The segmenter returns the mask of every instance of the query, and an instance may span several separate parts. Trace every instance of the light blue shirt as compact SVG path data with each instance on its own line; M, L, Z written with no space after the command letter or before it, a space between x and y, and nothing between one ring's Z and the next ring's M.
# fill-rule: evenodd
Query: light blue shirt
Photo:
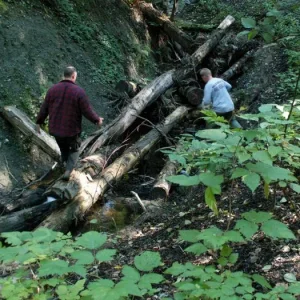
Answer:
M212 105L213 110L217 113L226 113L234 110L234 105L230 95L229 95L228 91L231 90L232 86L227 82L222 79L218 78L211 78L206 84L204 90L204 97L203 99L202 106Z

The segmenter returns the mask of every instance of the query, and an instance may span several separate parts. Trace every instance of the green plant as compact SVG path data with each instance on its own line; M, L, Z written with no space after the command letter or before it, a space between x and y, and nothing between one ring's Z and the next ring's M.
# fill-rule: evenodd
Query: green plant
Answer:
M238 131L231 130L228 124L222 117L218 117L214 112L204 111L206 121L221 126L217 129L200 130L194 135L183 135L180 141L181 146L174 151L168 150L162 151L169 155L170 160L178 162L191 176L181 175L168 176L167 181L185 186L189 186L202 184L206 187L205 194L205 202L217 215L218 211L215 195L221 193L221 187L224 182L229 186L240 177L245 185L254 193L259 186L263 183L265 198L269 198L270 185L286 188L291 192L299 193L300 186L297 179L293 174L300 166L299 127L300 110L298 106L294 105L294 110L289 118L290 105L266 104L259 108L260 113L253 115L242 115L241 118L253 121L258 123L258 127L254 129ZM286 135L284 129L288 124Z
M291 299L295 296L300 295L300 286L292 274L285 274L285 280L290 282L289 286L280 286L273 288L261 274L246 274L242 272L234 272L230 270L238 259L238 254L234 252L233 245L237 243L247 243L257 232L261 232L271 239L295 239L294 234L282 223L272 219L271 213L250 211L242 215L243 219L237 221L233 229L225 232L214 226L201 231L195 230L181 230L179 239L193 244L184 250L198 256L210 251L215 258L214 262L207 266L201 266L190 263L182 264L176 262L169 268L164 268L159 252L146 251L134 257L134 266L126 265L122 266L122 278L116 281L97 277L97 267L99 263L111 261L117 252L113 249L99 249L107 240L107 235L93 231L88 232L73 240L70 234L66 235L45 228L32 232L14 232L0 234L5 241L6 246L0 244L0 261L2 270L10 274L0 281L0 294L2 299L18 300L23 299L46 299L53 298L65 300L82 299L89 299L114 300L157 295L161 290L155 286L166 281L171 274L175 289L174 299L214 299L279 299ZM261 292L255 288L254 283L259 284L266 292ZM157 268L163 268L164 272L153 272Z

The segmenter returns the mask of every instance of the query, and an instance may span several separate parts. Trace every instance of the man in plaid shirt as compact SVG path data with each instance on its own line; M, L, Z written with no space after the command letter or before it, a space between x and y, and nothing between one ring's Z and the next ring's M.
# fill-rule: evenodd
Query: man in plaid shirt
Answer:
M104 118L99 117L92 108L90 104L87 96L84 90L75 84L77 76L77 72L75 68L69 65L64 72L64 79L50 88L47 93L45 100L41 108L36 121L37 126L36 128L38 133L40 133L40 125L44 123L49 114L49 133L54 136L60 148L62 161L66 166L66 170L63 176L64 179L68 180L73 169L79 157L79 150L81 141L80 138L81 131L82 115L96 125L101 126Z

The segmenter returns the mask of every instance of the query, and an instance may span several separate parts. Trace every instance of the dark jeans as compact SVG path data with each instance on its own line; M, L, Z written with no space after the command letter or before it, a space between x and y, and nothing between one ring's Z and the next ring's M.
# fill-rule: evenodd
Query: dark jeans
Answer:
M232 111L225 113L215 113L219 116L222 116L224 119L228 121L231 126L231 127L235 128L239 128L242 129L242 127L236 119L234 115L234 112Z
M56 141L60 149L61 153L61 158L63 163L66 163L66 170L68 171L72 171L76 164L79 157L79 149L81 144L81 140L79 135L75 135L77 136L69 137L59 137L55 136Z

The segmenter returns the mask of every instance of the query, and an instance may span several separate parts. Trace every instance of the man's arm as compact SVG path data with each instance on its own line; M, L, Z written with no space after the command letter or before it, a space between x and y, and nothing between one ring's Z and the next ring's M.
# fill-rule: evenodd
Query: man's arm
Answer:
M232 88L232 87L227 81L223 80L226 88L229 92Z
M100 126L102 124L103 120L103 118L100 118L94 110L93 110L88 98L86 94L83 92L79 99L79 105L83 116L91 122L95 124Z
M36 130L39 134L40 132L40 125L43 124L48 116L49 112L49 97L48 92L38 114L36 122Z
M204 107L210 105L212 101L211 97L212 93L212 86L210 84L206 84L205 88L204 89L204 97L202 103L202 107Z

